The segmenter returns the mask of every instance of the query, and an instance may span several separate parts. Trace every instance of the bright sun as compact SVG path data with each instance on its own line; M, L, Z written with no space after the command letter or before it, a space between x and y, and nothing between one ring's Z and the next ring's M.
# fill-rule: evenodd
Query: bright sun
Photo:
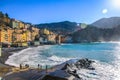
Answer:
M120 9L120 0L111 0L111 3L114 8Z

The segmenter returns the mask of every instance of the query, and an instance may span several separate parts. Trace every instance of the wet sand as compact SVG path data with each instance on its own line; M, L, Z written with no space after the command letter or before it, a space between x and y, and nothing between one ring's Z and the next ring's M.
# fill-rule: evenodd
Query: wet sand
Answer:
M16 52L20 51L28 47L19 47L15 48L2 48L2 56L0 56L0 76L2 76L11 71L9 70L13 67L15 66L12 66L5 64L5 62L8 58L8 57Z
M16 52L20 51L28 47L19 47L17 48L2 48L2 56L0 58L0 62L1 64L5 64L5 62L8 58L8 57Z
M8 57L16 52L18 52L26 48L27 47L21 47L19 48L6 48L2 49L2 57L0 57L0 66L2 69L3 71L3 68L7 69L8 71L3 74L5 75L2 75L3 79L8 80L38 80L45 76L46 74L46 70L45 69L34 69L36 68L32 69L30 68L27 70L20 71L16 72L12 72L11 69L16 67L8 65L6 65L5 62L8 58ZM56 70L56 66L55 65L52 69L48 69L48 71L47 69L48 73Z

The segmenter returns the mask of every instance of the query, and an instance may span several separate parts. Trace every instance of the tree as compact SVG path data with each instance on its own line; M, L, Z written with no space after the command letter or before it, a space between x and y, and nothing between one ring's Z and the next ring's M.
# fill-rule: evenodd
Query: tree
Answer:
M5 15L6 17L10 17L9 16L6 12Z
M0 10L0 18L2 18L4 16L2 12Z

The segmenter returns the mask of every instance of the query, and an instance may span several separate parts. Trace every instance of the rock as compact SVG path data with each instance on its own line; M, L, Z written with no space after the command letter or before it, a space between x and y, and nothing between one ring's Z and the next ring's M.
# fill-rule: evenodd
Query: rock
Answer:
M81 59L76 62L75 64L78 69L81 69L82 68L94 70L94 68L90 65L95 61L89 60L86 58L85 59Z
M81 76L80 78L79 75L77 73L77 71L83 68L84 69L94 70L94 69L91 64L95 61L90 60L86 58L85 59L81 59L77 61L74 63L65 63L63 67L60 69L50 73L43 78L42 80L82 80Z
M62 69L60 70L66 70L69 66L70 68L70 64L66 63Z
M69 80L67 79L58 77L49 75L47 75L41 80Z
M57 70L53 72L52 72L45 76L42 80L69 80L69 78L73 77L72 75L67 72L63 70ZM74 78L75 78L76 77L74 77Z

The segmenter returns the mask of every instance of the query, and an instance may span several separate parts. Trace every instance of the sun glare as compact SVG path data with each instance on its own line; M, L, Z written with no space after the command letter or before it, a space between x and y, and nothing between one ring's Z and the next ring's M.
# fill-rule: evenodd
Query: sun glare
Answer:
M111 3L114 8L119 9L120 9L120 0L111 0Z

